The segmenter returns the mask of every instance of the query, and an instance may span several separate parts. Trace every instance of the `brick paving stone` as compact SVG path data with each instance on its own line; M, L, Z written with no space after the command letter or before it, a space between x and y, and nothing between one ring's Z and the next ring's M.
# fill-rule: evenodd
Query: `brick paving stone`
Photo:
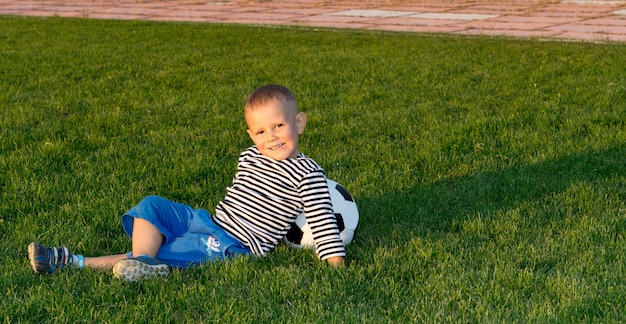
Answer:
M449 5L444 3L435 4L423 3L417 3L415 4L410 4L387 6L381 6L380 10L381 9L394 11L393 10L401 11L418 12L431 12L435 13L448 12L459 9L458 7Z
M591 25L573 24L567 24L563 25L545 28L547 30L551 30L558 31L564 33L578 33L582 34L586 33L591 35L604 34L612 34L619 35L626 34L626 27L604 26Z
M407 11L400 11L378 10L345 10L343 11L339 11L327 14L334 16L342 16L365 17L378 17L382 18L387 17L397 17L408 16L416 13Z
M543 26L548 24L545 17L532 16L528 15L524 16L508 15L510 16L502 16L491 19L488 21L494 21L513 24L516 23L523 23L536 24L539 26ZM556 24L560 24L576 22L582 20L581 18L571 17L552 17L549 22L550 25Z
M620 5L626 3L626 1L612 0L565 0L562 2L567 4L586 5L605 5L603 6L610 5Z
M78 12L79 11L73 12L56 12L52 10L31 10L27 12L28 16L39 17L51 17L74 18L90 18L84 14L86 13Z
M590 25L594 25L615 26L626 26L626 17L621 18L623 19L615 18L607 18L591 19L585 20L581 22L583 24Z
M449 26L441 26L419 25L376 25L375 28L366 28L369 29L382 30L386 31L405 32L430 33L428 34L452 34L462 31L458 28Z
M479 13L500 15L513 14L519 14L528 12L529 10L528 6L517 5L495 4L491 3L485 4L484 3L465 7L466 8L455 9L451 12L468 13Z
M615 7L609 6L590 7L586 6L576 6L560 4L553 4L545 7L539 12L554 13L565 13L567 12L580 17L598 17L610 15L611 12L615 10Z
M297 25L301 26L314 27L326 28L341 29L377 29L376 26L369 24L350 22L326 22L304 21L298 21Z
M140 20L166 22L181 22L181 18L174 16L150 16ZM198 17L194 17L196 18L191 17L184 20L184 22L195 23L225 23L225 21L218 19L212 18ZM242 21L243 22L232 22L242 24L247 23ZM251 24L253 23L248 23Z
M524 38L545 39L558 37L558 33L552 31L532 30L490 30L469 29L462 31L455 33L457 34L470 35L493 36L503 36L520 38Z
M271 13L265 12L241 12L239 13L222 13L220 16L221 19L239 21L250 21L254 20L261 24L263 20L266 20L269 24L273 24L274 21L291 21L300 17L300 15L292 14Z
M408 16L412 18L429 19L452 20L472 21L475 20L481 20L498 17L498 15L473 14L466 13L420 13Z
M626 35L616 35L600 34L580 33L572 32L570 33L563 33L558 35L558 38L573 41L581 41L601 43L618 42L626 42Z
M113 14L103 13L89 13L81 17L81 18L102 19L108 19L113 20L111 19L122 20L145 20L147 16L141 15L123 15L112 13Z
M334 25L338 23L366 23L374 19L368 17L346 16L338 16L326 14L324 15L320 15L304 17L297 18L296 21L301 22L323 23L325 22Z
M311 16L323 14L327 14L331 13L336 12L336 10L328 9L306 8L281 8L277 9L274 9L270 11L272 12L279 13L283 13L294 14L304 16Z
M429 26L432 28L437 28L459 24L466 21L449 20L435 19L419 19L408 17L400 17L398 18L387 18L379 20L372 21L374 24L382 26L394 25L407 26Z
M528 31L545 29L552 26L550 23L532 23L520 22L498 21L484 20L486 21L474 21L466 23L466 27L479 30L500 30L507 35L511 33L505 33L505 31Z
M123 17L131 15L142 17L148 16L152 12L155 10L148 10L144 8L122 8L116 7L114 8L104 8L91 11L96 14L108 15L114 17L115 14L119 15Z

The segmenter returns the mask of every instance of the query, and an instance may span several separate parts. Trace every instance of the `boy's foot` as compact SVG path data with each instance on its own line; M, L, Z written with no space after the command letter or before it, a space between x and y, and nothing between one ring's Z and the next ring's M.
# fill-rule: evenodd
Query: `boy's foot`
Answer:
M140 279L144 279L158 277L167 277L170 271L167 265L147 255L141 255L143 256L134 257L121 260L116 263L113 268L113 273L114 277L123 279L131 282Z
M65 247L50 247L42 245L36 242L32 242L28 247L28 253L31 266L35 272L40 274L51 273L58 269L63 269L69 266L68 262L70 255L69 250Z

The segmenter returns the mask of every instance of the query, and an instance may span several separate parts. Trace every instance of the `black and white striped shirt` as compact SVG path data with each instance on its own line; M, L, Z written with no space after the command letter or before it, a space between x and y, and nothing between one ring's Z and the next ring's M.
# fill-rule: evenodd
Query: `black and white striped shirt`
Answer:
M226 196L217 206L214 221L250 248L254 254L264 255L277 245L300 213L304 212L311 228L318 257L323 260L338 256L345 256L345 249L340 237L323 169L313 160L300 153L298 157L277 161L262 155L256 147L253 146L241 153L232 186L227 188Z

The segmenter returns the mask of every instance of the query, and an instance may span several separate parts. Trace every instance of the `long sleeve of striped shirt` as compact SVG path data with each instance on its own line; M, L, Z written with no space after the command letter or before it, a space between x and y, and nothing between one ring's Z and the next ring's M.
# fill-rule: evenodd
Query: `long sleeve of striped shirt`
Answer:
M214 221L246 245L257 255L263 255L275 248L300 213L304 212L312 231L318 257L323 260L338 256L345 257L345 249L340 236L323 170L315 161L301 154L297 157L279 161L263 156L254 145L241 153L232 186L227 188L226 197L217 205Z

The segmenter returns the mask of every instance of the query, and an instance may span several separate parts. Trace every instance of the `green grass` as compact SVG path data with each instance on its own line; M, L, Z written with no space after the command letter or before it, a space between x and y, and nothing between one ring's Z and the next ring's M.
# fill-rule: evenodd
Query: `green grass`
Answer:
M385 322L624 322L626 301L626 50L625 44L598 44L349 31L169 23L0 17L0 321L5 322ZM265 83L280 83L292 88L310 119L300 148L326 168L328 176L347 187L356 198L361 214L360 229L348 250L348 267L337 271L316 260L313 252L280 247L266 258L242 258L174 272L168 279L129 284L112 278L109 272L87 270L35 276L27 263L26 247L31 241L68 246L75 252L94 256L125 252L131 247L120 226L119 216L146 195L156 194L212 211L232 178L238 153L252 143L246 134L241 110L246 94Z

